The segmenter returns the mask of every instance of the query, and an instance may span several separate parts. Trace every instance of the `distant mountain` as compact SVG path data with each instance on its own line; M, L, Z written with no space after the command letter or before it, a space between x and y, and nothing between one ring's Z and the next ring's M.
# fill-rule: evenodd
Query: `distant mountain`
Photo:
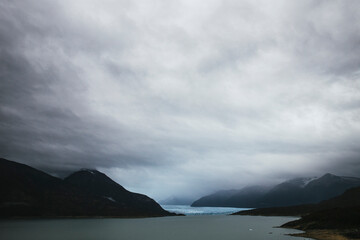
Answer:
M193 201L193 199L184 197L171 197L164 200L161 200L159 203L163 205L190 205Z
M72 174L64 180L49 175L43 172L26 165L6 160L7 159L0 159L0 217L70 217L77 216L81 217L92 216L133 217L166 216L173 215L160 207L160 205L150 198L144 195L130 192L112 180L104 174L95 170L83 170Z
M345 208L360 207L360 187L356 187L348 190L344 193L339 196L326 200L316 204L307 204L292 206L279 207L263 208L259 208L251 210L241 211L234 214L235 215L250 215L273 216L299 216L308 214L313 212L325 210L330 209L341 208Z
M307 200L311 195L304 194L304 190L309 182L318 180L317 179L301 178L296 178L282 183L277 185L269 190L262 198L257 207L279 206L283 206L294 205L300 203L307 202ZM325 195L323 199L326 199ZM359 183L360 185L360 180Z
M293 205L317 203L317 202L337 196L345 192L346 190L360 185L360 178L348 177L341 177L329 173L319 178L298 178L286 181L271 188L259 187L248 187L238 190L220 191L210 195L201 198L193 203L192 206L213 206L236 207L245 207L252 208L290 206Z
M342 177L338 176L328 173L320 178L315 180L308 183L304 189L305 195L310 197L307 198L307 203L312 202L317 202L337 196L343 193L348 189L360 186L360 178L350 177Z
M238 192L238 190L222 190L206 196L205 196L195 201L191 204L192 207L196 207L200 206L200 207L204 206L211 207L222 206L226 206L227 204L227 200L232 196Z
M228 198L227 202L227 206L229 207L236 206L245 206L249 208L253 208L254 207L261 202L264 195L265 194L269 191L269 187L259 186L254 186L250 187L246 187L242 189Z
M259 208L251 210L241 211L234 215L252 215L275 216L299 216L313 212L321 210L331 209L336 208L355 207L360 206L360 187L356 187L345 191L344 193L336 197L326 200L320 202L316 204L307 204L292 206L277 207L263 208Z
M246 187L242 189L238 190L225 190L219 191L215 193L201 198L190 205L194 207L208 206L215 207L219 206L224 207L236 207L238 206L243 207L247 207L251 208L257 206L261 199L268 190L269 189L265 187L255 186L250 187Z

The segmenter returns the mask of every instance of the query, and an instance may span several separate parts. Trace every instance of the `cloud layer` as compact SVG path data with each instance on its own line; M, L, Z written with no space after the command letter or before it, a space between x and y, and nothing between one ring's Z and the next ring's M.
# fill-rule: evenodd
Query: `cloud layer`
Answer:
M83 167L100 169L131 190L143 192L158 199L173 195L197 196L222 188L239 188L246 185L280 181L295 176L311 176L331 172L344 175L360 175L360 26L360 1L232 1L135 1L1 1L0 6L0 156L29 164L60 176Z

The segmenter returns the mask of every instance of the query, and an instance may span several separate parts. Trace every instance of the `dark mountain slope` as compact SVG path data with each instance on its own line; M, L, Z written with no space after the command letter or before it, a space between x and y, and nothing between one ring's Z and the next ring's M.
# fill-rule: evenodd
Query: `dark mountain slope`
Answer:
M262 204L264 194L269 191L269 187L257 186L252 186L250 187L246 187L242 189L230 197L227 201L227 206L231 207L232 206L241 206L247 208L253 208L257 206Z
M222 190L206 196L205 196L195 201L191 204L192 207L205 206L211 207L222 206L227 206L227 200L232 196L237 193L238 193L238 190Z
M305 186L304 191L304 196L310 196L306 200L314 203L318 202L338 196L345 192L348 189L360 186L360 179L353 177L346 177L338 176L328 173L322 177L310 182Z
M307 233L295 234L298 236L320 239L324 239L324 234L329 237L325 239L344 239L342 236L352 239L360 239L360 187L356 187L348 190L341 195L321 202L317 204L303 205L286 207L266 208L262 208L246 211L241 211L233 215L253 215L276 216L303 216L298 220L292 221L283 225L282 227L289 228L293 228L305 231ZM335 238L335 236L340 236L339 238Z
M170 197L166 199L160 201L159 203L163 205L191 205L194 200L193 198L185 197L181 197L173 196L175 197Z
M302 216L301 219L284 224L283 227L295 228L300 230L321 229L337 229L352 228L356 228L360 227L360 206L355 206L353 207L341 207L321 210L312 212L312 213Z
M344 177L337 176L330 174L326 174L318 179L300 178L287 181L277 185L269 189L258 187L250 187L239 190L221 191L201 198L193 203L192 206L219 206L242 207L260 208L273 207L292 206L306 204L313 204L339 195L345 192L346 190L360 185L360 178Z
M265 208L261 208L250 210L237 212L233 215L253 215L276 216L296 216L305 215L310 213L332 209L343 208L355 208L360 207L360 187L356 187L348 190L341 195L331 199L323 201L317 204L310 204L293 206L283 207Z
M0 217L65 217L80 216L84 217L89 216L114 216L123 217L158 216L173 215L162 209L154 200L142 195L129 192L102 173L98 172L99 178L92 179L88 186L73 183L69 180L65 181L52 176L23 164L21 164L4 159L0 159ZM91 190L93 185L96 190L102 188L117 192L126 192L126 196L124 201L117 195L117 201L113 199L104 197L103 192L98 192ZM113 186L107 189L107 185Z
M332 198L328 200L323 201L319 204L317 205L322 206L325 208L336 207L347 207L360 206L360 187L356 187L348 190L344 193L339 196Z
M304 202L305 197L303 193L303 191L305 183L304 184L305 179L301 178L296 178L298 179L293 179L282 183L277 185L264 195L261 200L261 204L258 204L257 207L263 207L274 206L272 207L280 206L284 206L293 205L300 202Z
M219 207L217 206L226 207L244 207L250 208L257 207L260 203L264 194L268 191L268 187L256 186L251 186L238 190L223 190L207 196L205 196L193 202L191 206L195 207L210 206Z
M282 227L290 228L294 228L308 232L302 236L316 237L317 232L326 230L327 231L344 236L351 239L360 239L360 186L349 190L339 196L315 205L313 210L309 213L303 215L301 219L284 224Z
M90 195L94 196L98 196L118 204L124 208L138 214L151 214L155 211L164 215L168 213L162 209L160 205L150 198L145 195L130 192L104 174L98 171L94 170L82 170L72 174L68 177L64 179L65 183L74 186L81 189Z

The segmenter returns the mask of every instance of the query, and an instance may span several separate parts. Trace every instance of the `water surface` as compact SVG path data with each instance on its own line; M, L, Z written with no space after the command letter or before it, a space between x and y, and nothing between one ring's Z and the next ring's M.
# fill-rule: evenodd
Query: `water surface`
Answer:
M237 240L241 239L252 240L286 240L284 239L293 240L299 239L284 234L299 232L295 230L276 228L272 228L294 219L295 218L281 217L239 216L213 215L194 215L192 216L133 219L69 219L47 220L22 220L0 221L0 239L3 240L100 240L186 240L190 239L203 240Z

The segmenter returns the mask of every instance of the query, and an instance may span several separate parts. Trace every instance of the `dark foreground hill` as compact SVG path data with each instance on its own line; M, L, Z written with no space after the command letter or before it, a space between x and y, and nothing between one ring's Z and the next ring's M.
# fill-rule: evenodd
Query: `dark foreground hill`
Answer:
M343 193L348 189L355 187L360 186L360 178L336 176L328 173L319 178L300 178L289 180L270 188L256 186L258 187L247 187L240 190L219 191L213 194L203 197L193 203L192 206L212 206L235 207L260 208L269 207L277 207L316 203L339 195Z
M74 173L63 180L52 176L29 166L4 159L0 159L0 217L94 217L98 216L111 217L146 217L167 216L174 215L161 208L161 206L152 199L144 195L130 192L112 180L104 174L95 170L84 170Z
M310 237L318 239L333 239L334 235L340 235L352 239L360 239L360 187L358 187L346 191L346 192L339 196L316 204L308 205L303 205L287 207L267 208L257 209L235 213L235 215L245 215L288 216L301 215L302 218L285 224L281 227L294 228L308 232L300 236Z

